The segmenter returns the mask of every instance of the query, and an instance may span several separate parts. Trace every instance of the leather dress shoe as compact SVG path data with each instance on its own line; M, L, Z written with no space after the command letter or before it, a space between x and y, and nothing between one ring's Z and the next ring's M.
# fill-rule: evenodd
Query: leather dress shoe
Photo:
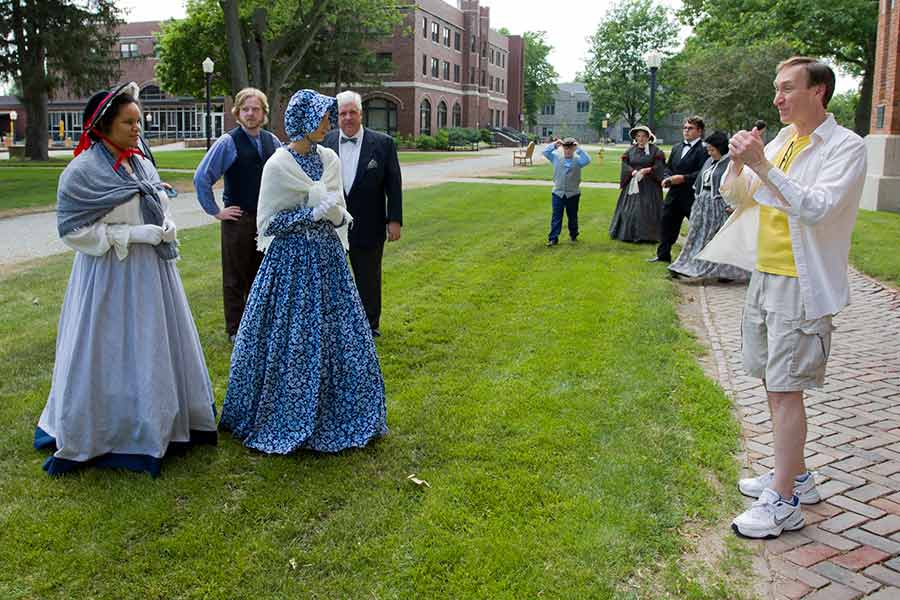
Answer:
M657 256L649 259L646 259L646 262L651 263L663 262L666 263L671 263L671 259L664 259Z

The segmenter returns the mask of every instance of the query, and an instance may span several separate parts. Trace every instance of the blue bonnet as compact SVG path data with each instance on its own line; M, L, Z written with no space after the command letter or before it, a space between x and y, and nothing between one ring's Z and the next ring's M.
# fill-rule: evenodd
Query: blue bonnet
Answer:
M309 89L303 89L294 93L287 106L284 117L285 131L290 141L298 141L317 129L325 113L329 112L329 121L332 128L337 127L338 115L338 105L335 97L326 96Z

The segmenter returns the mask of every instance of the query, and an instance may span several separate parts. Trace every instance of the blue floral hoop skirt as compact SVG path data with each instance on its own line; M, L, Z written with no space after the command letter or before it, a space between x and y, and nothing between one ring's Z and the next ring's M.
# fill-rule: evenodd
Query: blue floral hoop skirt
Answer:
M272 241L252 287L232 355L229 383L219 428L230 431L248 447L267 453L286 454L304 448L328 453L365 445L374 437L387 434L384 384L372 336L341 244L330 222L314 222L309 219L310 208L300 209L304 217ZM290 217L290 212L278 214L268 232Z

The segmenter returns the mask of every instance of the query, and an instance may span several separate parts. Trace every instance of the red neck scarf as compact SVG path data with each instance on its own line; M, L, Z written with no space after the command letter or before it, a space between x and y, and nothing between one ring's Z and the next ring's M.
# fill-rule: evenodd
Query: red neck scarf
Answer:
M124 160L136 155L145 158L145 155L137 148L132 148L124 149L116 144L94 127L94 121L101 112L104 106L113 99L114 93L110 92L99 104L91 116L84 124L82 132L77 146L74 151L74 156L77 156L91 146L91 138L88 132L92 132L110 145L118 151L118 155L113 167L114 171L117 170Z

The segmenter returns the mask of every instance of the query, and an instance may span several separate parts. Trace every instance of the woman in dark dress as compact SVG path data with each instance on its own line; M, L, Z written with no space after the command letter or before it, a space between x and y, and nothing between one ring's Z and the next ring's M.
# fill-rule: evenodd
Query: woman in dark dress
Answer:
M611 239L629 242L658 242L663 203L661 183L665 166L665 155L654 143L655 138L648 127L641 125L632 129L630 133L635 143L622 157L620 180L621 191L609 229Z

